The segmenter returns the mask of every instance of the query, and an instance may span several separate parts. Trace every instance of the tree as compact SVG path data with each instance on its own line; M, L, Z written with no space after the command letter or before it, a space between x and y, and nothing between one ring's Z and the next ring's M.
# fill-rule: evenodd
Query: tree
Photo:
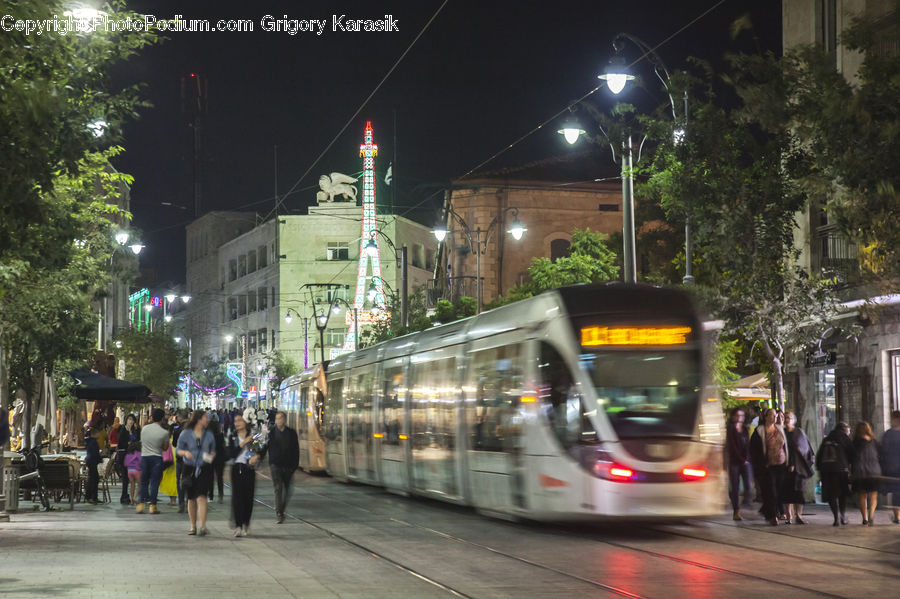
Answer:
M125 361L125 379L145 385L154 393L168 399L173 394L182 374L187 373L187 350L177 344L169 331L163 325L152 331L144 331L134 328L124 330L117 335L116 340L122 344L117 350L119 358Z
M658 200L669 215L691 215L696 244L701 250L697 279L707 283L712 310L726 321L726 332L760 343L772 366L774 389L783 408L783 368L788 351L802 351L819 337L838 308L830 281L812 276L795 266L800 251L794 246L795 215L807 205L808 197L793 174L794 155L790 122L783 117L787 113L777 101L761 112L758 104L785 97L781 94L766 95L761 90L785 86L776 56L731 56L729 72L723 77L736 100L730 107L716 96L714 76L708 71L695 80L704 83L691 88L692 110L686 140L677 145L673 142L671 120L652 122L658 142L648 180L641 192Z
M269 366L268 371L271 377L269 383L269 390L278 389L281 382L285 379L296 374L300 371L298 364L284 353L278 350L274 350L265 355Z
M606 234L592 232L589 228L584 230L574 229L572 236L572 242L568 256L560 257L555 262L545 257L534 258L528 268L529 281L510 290L507 296L492 302L491 306L502 305L530 297L558 287L580 283L600 283L618 278L619 267L615 263L617 254L608 247Z

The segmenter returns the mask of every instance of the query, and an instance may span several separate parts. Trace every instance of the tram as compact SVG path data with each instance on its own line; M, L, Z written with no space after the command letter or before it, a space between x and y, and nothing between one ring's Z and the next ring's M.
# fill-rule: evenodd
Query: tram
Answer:
M466 319L395 339L336 358L328 364L324 416L321 422L327 472L338 479L383 486L388 490L468 505L493 516L554 521L609 518L680 519L721 513L725 496L721 449L724 423L717 390L710 380L702 322L686 294L677 290L635 285L609 284L565 287Z
M320 433L325 404L325 364L316 364L311 368L283 380L280 386L278 407L287 414L287 425L297 430L299 449L299 467L308 472L325 472L325 442Z

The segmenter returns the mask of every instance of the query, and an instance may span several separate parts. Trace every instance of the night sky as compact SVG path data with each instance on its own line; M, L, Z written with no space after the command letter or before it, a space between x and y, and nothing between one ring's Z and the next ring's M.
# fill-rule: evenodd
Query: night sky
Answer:
M141 265L155 271L159 283L184 279L184 225L193 218L191 134L181 101L181 79L195 72L208 80L208 109L202 135L202 211L238 209L271 212L276 188L274 146L277 150L277 190L286 196L281 211L301 213L314 200L319 176L334 171L356 174L361 168L358 153L366 120L372 120L380 153L377 165L382 172L393 157L396 114L398 214L419 204L436 208L435 186L469 171L597 85L596 77L612 55L611 40L619 32L631 33L653 47L718 3L715 9L656 50L671 71L684 67L688 55L720 62L725 51L761 49L780 52L781 2L773 0L565 1L550 2L450 1L376 94L310 173L300 180L442 3L438 0L378 2L312 1L252 2L131 1L131 9L164 18L253 20L254 33L167 33L167 41L144 52L115 74L116 84L146 82L145 97L154 105L124 129L124 153L115 166L135 177L131 198L135 225L144 231L146 247ZM555 121L480 170L486 170L567 153ZM379 19L392 14L400 32L332 32L332 14L350 18ZM264 15L292 19L327 19L324 34L261 31ZM666 98L655 85L624 99L650 110ZM729 35L730 22L750 11L756 36L745 33L734 42ZM590 100L602 109L613 106L613 98L605 89ZM653 76L647 62L635 67L640 75ZM624 48L630 61L641 55L635 46Z

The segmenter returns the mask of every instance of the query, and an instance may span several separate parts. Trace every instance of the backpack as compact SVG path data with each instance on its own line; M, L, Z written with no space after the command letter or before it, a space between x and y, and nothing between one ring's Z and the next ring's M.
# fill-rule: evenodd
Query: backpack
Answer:
M820 469L827 470L834 470L838 468L840 461L840 456L841 448L835 441L828 439L823 442L819 454L819 463Z

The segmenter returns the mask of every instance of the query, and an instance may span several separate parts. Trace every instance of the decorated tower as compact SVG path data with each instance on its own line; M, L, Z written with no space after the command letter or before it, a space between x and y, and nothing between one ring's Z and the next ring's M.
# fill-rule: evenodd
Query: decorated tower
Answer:
M380 261L380 251L378 243L376 215L376 202L374 168L374 160L377 155L378 147L374 142L371 121L367 121L364 133L364 142L360 147L360 155L363 160L363 212L357 280L354 301L354 306L357 310L360 326L373 323L385 306L385 298ZM345 319L349 329L342 349L351 351L357 344L356 335L357 326L353 321L353 311L348 311ZM370 278L376 290L372 310L365 310L365 304L369 287ZM377 250L370 255L371 250L367 251L370 241Z

